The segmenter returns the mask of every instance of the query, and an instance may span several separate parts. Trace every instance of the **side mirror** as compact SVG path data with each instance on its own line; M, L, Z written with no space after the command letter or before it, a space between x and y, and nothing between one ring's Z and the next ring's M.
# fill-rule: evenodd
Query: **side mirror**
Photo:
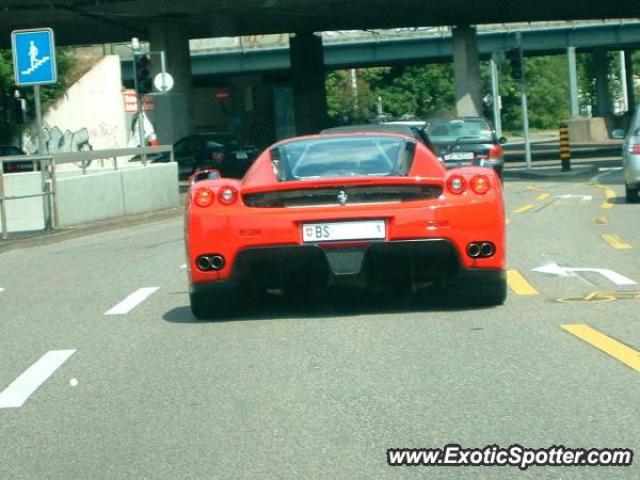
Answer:
M625 131L622 129L616 129L612 131L611 136L614 139L624 139L625 137Z
M505 137L503 136L498 139L498 140L500 144L506 144L508 141L509 140Z
M195 172L189 179L190 186L191 185L200 181L207 180L216 180L222 178L220 171L216 169L208 169L204 170L200 170Z

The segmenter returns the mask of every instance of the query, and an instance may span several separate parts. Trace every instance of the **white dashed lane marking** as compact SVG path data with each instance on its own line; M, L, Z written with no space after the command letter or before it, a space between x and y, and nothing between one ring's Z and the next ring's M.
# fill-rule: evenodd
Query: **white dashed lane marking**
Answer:
M131 294L119 303L106 312L105 315L125 315L135 308L159 289L159 287L144 287L146 288L141 288Z
M76 350L57 350L50 351L45 354L18 377L6 388L0 394L0 409L7 408L17 408L22 406L25 402L52 374L74 354Z

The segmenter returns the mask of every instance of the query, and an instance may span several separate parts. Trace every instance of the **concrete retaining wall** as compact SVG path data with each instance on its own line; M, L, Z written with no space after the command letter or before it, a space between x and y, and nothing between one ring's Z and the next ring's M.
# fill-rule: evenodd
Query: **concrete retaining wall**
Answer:
M57 179L57 198L59 221L59 226L63 227L73 225L125 215L124 214L121 172L113 171L74 177Z
M589 118L571 119L566 122L569 129L570 143L578 143L601 142L609 139L608 131L606 126L605 119L601 117Z
M179 201L177 163L171 163L150 165L143 167L108 171L58 179L57 194L59 218L59 226L63 227L105 219L178 207Z
M10 232L20 232L40 230L44 229L44 210L42 197L35 197L33 198L9 200L6 202L7 222L7 230ZM17 173L4 176L5 196L15 196L42 193L42 179L40 171L32 173Z
M100 220L178 207L179 197L177 162L134 167L117 170L105 170L82 175L81 171L63 173L57 177L57 199L60 228ZM44 214L42 196L33 198L10 200L6 202L7 219L7 228L10 233L44 230ZM42 192L41 172L12 174L4 176L5 192L7 196L33 194Z

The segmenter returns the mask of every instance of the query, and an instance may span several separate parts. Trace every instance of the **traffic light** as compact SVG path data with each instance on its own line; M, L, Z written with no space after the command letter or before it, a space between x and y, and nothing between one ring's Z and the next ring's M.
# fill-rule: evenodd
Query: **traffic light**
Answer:
M140 53L135 55L135 88L138 93L143 94L149 94L152 90L153 84L151 76L151 62L150 55L145 53Z
M515 48L506 52L507 57L511 65L512 77L517 80L521 79L523 75L523 67L522 62L521 53L519 48Z

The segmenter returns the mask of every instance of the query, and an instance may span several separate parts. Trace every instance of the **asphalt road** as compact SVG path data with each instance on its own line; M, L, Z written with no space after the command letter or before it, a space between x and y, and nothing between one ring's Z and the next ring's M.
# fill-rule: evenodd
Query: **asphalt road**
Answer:
M344 305L323 299L291 306L274 296L236 320L214 323L196 321L189 312L180 216L0 255L0 478L110 479L135 478L222 478L363 479L404 478L471 479L638 479L640 467L532 467L523 472L513 467L388 467L385 454L389 447L429 448L454 443L467 447L520 444L526 447L625 447L640 452L639 371L632 368L640 358L639 298L631 298L639 285L618 285L600 272L580 272L559 276L532 270L542 266L607 269L640 283L640 205L623 204L620 171L611 171L591 185L590 176L540 179L507 179L508 257L512 285L505 306L481 309L446 309L410 299L356 298ZM561 327L583 323L612 340L612 356ZM136 291L140 302L132 309L120 303ZM104 315L119 304L120 314Z

